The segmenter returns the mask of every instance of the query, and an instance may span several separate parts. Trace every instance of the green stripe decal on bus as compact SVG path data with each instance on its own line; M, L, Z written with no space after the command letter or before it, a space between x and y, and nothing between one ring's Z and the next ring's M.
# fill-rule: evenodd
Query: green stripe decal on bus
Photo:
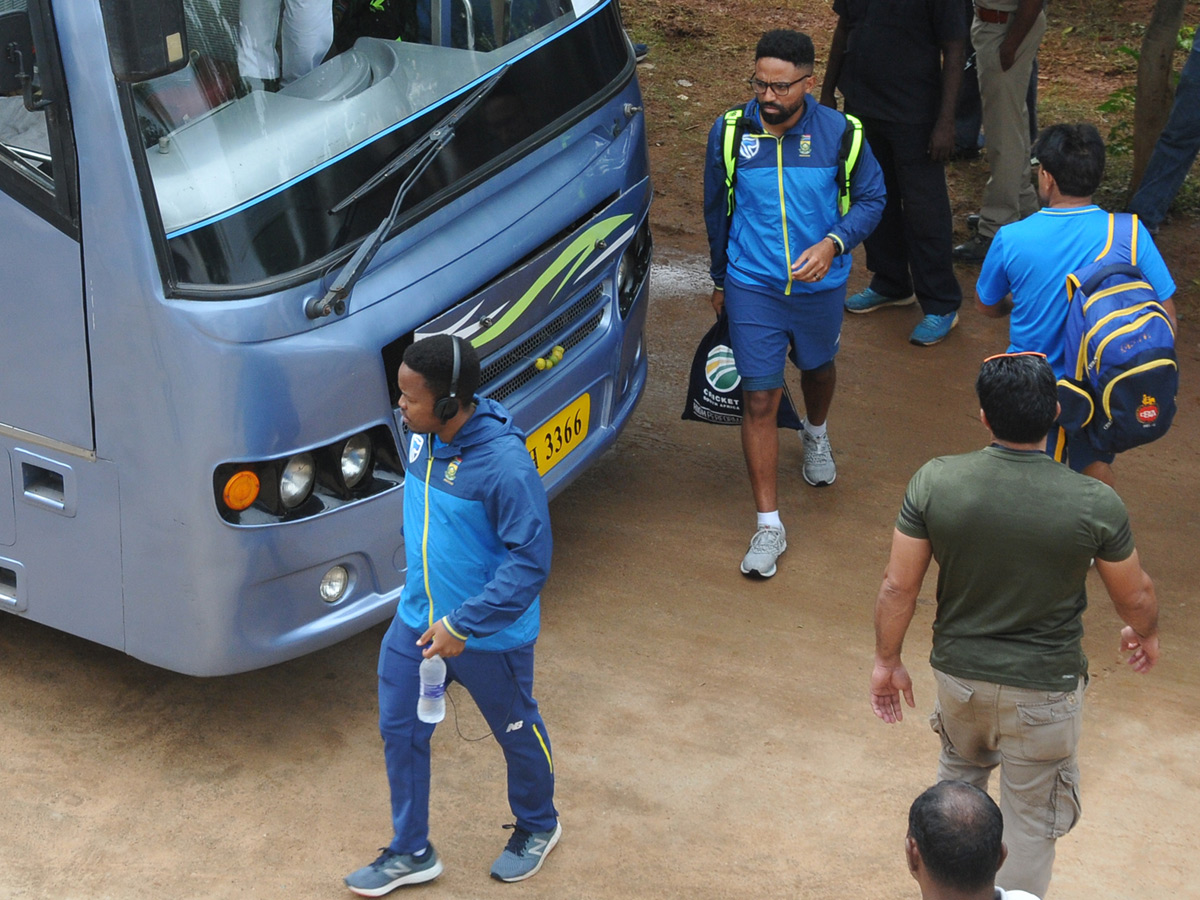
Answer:
M632 216L625 214L603 220L590 227L577 237L542 274L516 303L491 327L471 340L472 345L479 347L495 339L514 323L544 289L565 269L570 266L555 291L556 295L579 267L583 264L596 248L596 243L607 237Z

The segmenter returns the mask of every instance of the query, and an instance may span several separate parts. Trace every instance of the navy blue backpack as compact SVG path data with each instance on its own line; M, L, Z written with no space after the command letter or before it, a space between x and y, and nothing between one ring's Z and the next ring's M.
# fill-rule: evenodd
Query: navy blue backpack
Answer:
M1128 214L1109 214L1109 242L1100 257L1067 277L1066 376L1059 380L1060 424L1068 434L1083 432L1094 447L1101 452L1120 452L1157 439L1167 431L1175 415L1178 374L1174 329L1158 295L1137 266L1138 218Z

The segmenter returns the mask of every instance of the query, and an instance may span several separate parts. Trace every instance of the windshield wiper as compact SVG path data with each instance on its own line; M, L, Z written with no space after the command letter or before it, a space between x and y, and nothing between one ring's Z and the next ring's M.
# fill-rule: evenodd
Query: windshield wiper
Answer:
M405 195L454 136L458 122L488 95L509 69L506 65L471 91L461 103L400 155L388 163L354 191L330 209L330 213L339 212L380 185L413 159L417 161L396 193L389 214L363 242L323 297L310 299L304 308L308 317L314 319L345 311L346 298L386 238L397 218Z

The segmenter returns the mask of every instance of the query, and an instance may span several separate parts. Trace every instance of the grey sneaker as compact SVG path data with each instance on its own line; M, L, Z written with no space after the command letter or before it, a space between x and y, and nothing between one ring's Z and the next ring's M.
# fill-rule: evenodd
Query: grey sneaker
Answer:
M787 549L785 530L781 527L767 526L760 526L752 538L749 549L740 566L740 571L745 575L756 575L762 578L768 578L775 575L777 558Z
M398 887L431 881L442 873L443 867L431 843L422 854L400 854L383 847L381 855L372 863L344 877L344 882L349 889L360 896L371 897L383 896Z
M812 486L823 486L831 484L836 480L836 469L829 439L827 434L820 437L812 437L803 426L800 430L804 457L802 471L805 481Z
M546 858L558 842L562 832L561 823L557 823L552 830L532 833L514 824L503 826L514 830L505 848L493 864L490 871L491 877L504 882L517 882L531 877L539 871Z

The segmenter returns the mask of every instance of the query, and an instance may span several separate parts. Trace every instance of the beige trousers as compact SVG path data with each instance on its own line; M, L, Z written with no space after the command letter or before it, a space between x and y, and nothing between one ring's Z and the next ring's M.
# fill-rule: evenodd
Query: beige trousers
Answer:
M986 790L992 769L1000 767L1000 807L1004 820L1004 840L1010 852L995 881L1002 888L1023 890L1043 898L1051 878L1056 839L1070 831L1080 817L1079 774L1076 751L1081 729L1085 680L1081 678L1069 691L1053 692L1013 687L983 681L959 679L934 669L938 690L937 704L929 722L942 741L937 779L961 780Z
M1046 29L1046 19L1043 11L1018 49L1013 66L1005 72L1000 68L999 50L1011 23L995 24L974 18L971 31L971 40L975 49L982 106L982 118L990 176L984 189L978 233L990 239L1000 227L1037 211L1039 203L1031 178L1029 129L1026 96L1034 59Z

